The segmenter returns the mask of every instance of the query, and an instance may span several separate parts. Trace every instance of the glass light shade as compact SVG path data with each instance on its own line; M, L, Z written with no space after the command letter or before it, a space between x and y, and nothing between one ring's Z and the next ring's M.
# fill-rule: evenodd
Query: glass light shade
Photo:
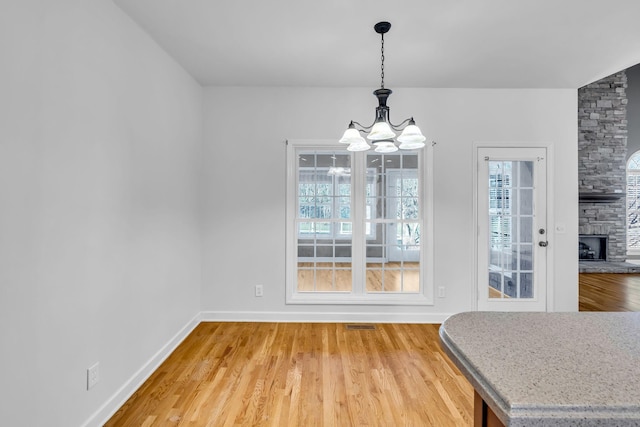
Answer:
M420 143L425 141L427 139L423 135L418 127L414 124L411 124L406 127L402 133L397 139L400 143Z
M357 129L353 128L348 128L345 132L342 137L339 141L340 143L349 144L354 144L354 143L358 144L362 143L366 144L366 140L362 137Z
M426 144L423 142L402 142L399 146L399 148L403 150L407 150L423 148Z
M387 141L381 141L379 142L375 142L374 144L376 148L375 147L375 152L382 153L390 153L394 152L398 150L398 148L393 142Z
M369 144L363 139L365 138L361 138L363 142L354 142L350 144L347 148L347 150L352 152L365 151L370 149L371 148Z
M387 122L381 121L375 123L372 129L367 138L371 140L378 140L391 139L396 136Z

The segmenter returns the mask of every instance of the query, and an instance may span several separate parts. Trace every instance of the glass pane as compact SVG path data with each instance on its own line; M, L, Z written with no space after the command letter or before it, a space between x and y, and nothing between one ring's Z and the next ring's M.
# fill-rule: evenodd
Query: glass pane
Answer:
M382 281L382 269L367 269L366 276L366 292L383 292Z
M503 279L503 291L505 295L511 298L517 298L517 293L518 289L517 282L517 276L515 276L510 272L505 272Z
M533 189L520 189L519 212L522 215L533 215Z
M376 222L369 221L365 222L367 231L366 253L367 259L366 283L365 288L368 292L419 292L420 288L419 266L421 241L420 230L421 226L418 169L419 157L417 153L405 153L400 152L386 155L367 154L367 204L366 219L376 219Z
M368 261L371 259L379 259L383 258L384 254L383 247L380 245L374 244L370 244L368 241L366 248L366 256Z
M533 273L521 273L520 276L520 298L533 298Z
M520 245L520 254L519 252L520 260L520 271L532 271L533 267L533 245Z
M419 292L419 285L420 279L419 274L419 270L415 269L408 269L409 265L405 264L405 269L403 273L403 288L404 292Z
M349 268L341 269L335 269L335 290L338 291L349 292L352 288L352 272L350 264L346 264Z
M402 292L402 273L400 269L395 269L393 270L385 270L384 273L383 286L384 284L384 291L389 292Z
M316 155L316 166L319 167L327 167L334 166L334 164L335 154L320 154Z
M326 258L332 258L333 256L333 246L329 246L319 245L317 246L316 247L316 255L317 257Z
M303 153L298 156L298 167L300 168L309 167L315 165L315 157L313 154L307 153Z
M403 178L402 183L402 190L401 195L404 197L418 197L418 182L417 178Z
M397 233L398 244L402 245L406 250L409 246L414 247L408 250L419 250L421 238L420 223L410 223L406 222L404 223L398 224Z
M314 233L315 233L315 227L314 223L310 222L303 222L298 224L298 233L299 235L306 234L310 235Z
M384 198L376 198L370 201L372 202L367 204L372 206L372 219L379 219L386 218L384 213L389 209L385 209L387 202Z
M382 160L383 156L381 155L372 154L368 154L367 157L367 168L382 168Z
M352 270L350 262L320 262L316 263L298 262L297 285L297 290L303 292L309 291L320 292L350 292L352 288Z
M387 154L383 156L384 162L384 166L382 166L386 169L393 168L397 169L401 168L401 161L403 154Z
M315 256L315 248L314 246L310 246L300 245L299 243L298 250L298 257L301 258L311 258Z
M533 228L532 230L533 218L531 217L520 217L520 232L519 234L521 243L529 243L533 241Z
M353 195L351 163L354 155L343 150L320 150L298 151L297 227L298 233L298 290L302 292L351 292L353 287L352 280L352 234L363 226L366 261L364 288L369 292L420 292L421 217L419 180L418 170L420 154L400 152L389 154L365 154L364 188L357 189L359 198L364 191L364 212L358 212L359 207L352 206ZM364 224L355 224L351 221L356 213L365 218Z
M340 236L350 236L352 232L352 223L350 222L343 222L339 223L339 228L338 237L341 238Z
M297 281L297 285L298 291L314 291L314 270L312 269L298 268Z
M406 219L418 219L419 213L419 199L416 197L407 197L402 199L402 214L399 218Z
M333 276L334 271L331 269L322 268L318 268L316 271L316 291L325 292L334 291L334 274Z
M489 298L497 299L508 298L532 298L533 253L533 161L489 161L489 227L490 231L489 246Z
M519 166L519 187L533 187L533 161L521 161L517 162Z
M402 165L403 169L418 169L418 155L416 154L405 154L402 156L403 160Z
M331 233L331 223L327 222L316 222L318 223L314 223L314 226L315 230L314 230L316 238L324 238Z
M349 168L351 167L351 155L349 154L339 154L333 153L334 159L334 166L338 167Z
M640 176L637 169L640 169L640 152L636 152L629 161L629 169L635 169L629 171L627 177L627 194L626 198L627 202L627 247L630 249L640 249Z
M503 287L502 278L503 278L502 274L494 271L489 271L489 298L503 298L502 287Z

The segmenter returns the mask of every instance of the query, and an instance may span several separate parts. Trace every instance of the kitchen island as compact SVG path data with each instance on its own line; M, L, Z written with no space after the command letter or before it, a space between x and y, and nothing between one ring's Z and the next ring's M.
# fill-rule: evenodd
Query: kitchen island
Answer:
M640 426L640 313L534 313L471 312L452 315L440 327L441 343L445 351L475 389L475 426L506 426L510 427L549 426Z

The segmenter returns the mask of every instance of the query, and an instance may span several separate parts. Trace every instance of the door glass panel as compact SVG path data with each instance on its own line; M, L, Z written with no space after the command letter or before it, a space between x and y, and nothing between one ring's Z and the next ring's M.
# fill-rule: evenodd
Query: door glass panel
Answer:
M533 196L533 161L489 161L489 228L490 232L489 247L489 299L525 299L534 297L533 280L533 229Z

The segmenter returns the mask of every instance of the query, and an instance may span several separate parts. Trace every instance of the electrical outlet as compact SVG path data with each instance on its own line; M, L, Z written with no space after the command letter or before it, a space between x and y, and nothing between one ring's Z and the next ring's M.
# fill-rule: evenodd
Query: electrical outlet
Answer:
M96 362L96 363L87 369L87 390L89 390L95 386L99 381L100 378L99 373L99 362Z
M445 293L445 287L441 286L439 287L438 288L438 297L441 298L445 298L446 294Z
M263 285L256 285L255 288L255 296L258 297L262 297L263 295Z

